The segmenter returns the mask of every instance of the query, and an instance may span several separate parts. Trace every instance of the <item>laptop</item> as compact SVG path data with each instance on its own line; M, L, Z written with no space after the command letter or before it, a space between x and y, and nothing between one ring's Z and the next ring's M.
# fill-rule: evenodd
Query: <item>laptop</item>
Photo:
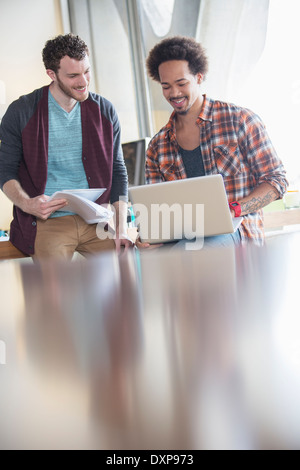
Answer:
M188 240L224 234L234 233L242 222L243 217L232 218L229 207L222 175L217 174L139 186L133 186L128 189L130 201L141 241L152 244L171 242L183 239Z

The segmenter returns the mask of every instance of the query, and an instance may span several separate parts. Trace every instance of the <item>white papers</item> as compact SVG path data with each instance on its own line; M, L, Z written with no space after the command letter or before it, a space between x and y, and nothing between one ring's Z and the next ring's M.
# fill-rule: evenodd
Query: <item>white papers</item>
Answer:
M63 190L56 192L51 196L49 200L58 199L65 199L68 201L68 205L58 210L63 211L68 211L73 212L81 216L88 224L101 223L107 223L113 217L114 213L110 210L94 202L96 200L103 194L106 188L100 188L96 189Z

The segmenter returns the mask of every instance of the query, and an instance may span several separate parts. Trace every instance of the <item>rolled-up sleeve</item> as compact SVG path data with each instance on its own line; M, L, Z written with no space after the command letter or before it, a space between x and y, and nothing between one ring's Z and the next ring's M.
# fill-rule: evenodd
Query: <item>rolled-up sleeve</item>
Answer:
M288 183L285 169L282 162L278 156L274 147L270 139L264 124L258 116L253 113L249 113L243 123L242 133L243 135L241 147L242 147L252 173L255 178L257 184L261 184L266 182L273 186L277 191L279 195L279 198L282 198L287 189Z

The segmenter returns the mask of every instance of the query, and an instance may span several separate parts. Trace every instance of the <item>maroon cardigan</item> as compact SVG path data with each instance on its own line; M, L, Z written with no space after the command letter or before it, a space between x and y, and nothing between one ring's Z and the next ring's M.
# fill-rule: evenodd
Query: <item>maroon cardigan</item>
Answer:
M44 194L47 177L48 145L48 95L49 85L20 98L11 104L1 122L0 133L1 146L0 151L0 184L2 189L5 183L12 179L17 179L31 198ZM98 95L90 93L88 99L81 103L82 133L82 160L88 183L90 188L106 187L107 191L96 201L100 204L118 201L120 196L127 198L127 173L123 157L120 136L120 125L115 109L109 101ZM29 255L34 253L34 245L36 233L36 217L23 212L19 207L14 206L13 213L14 217L10 229L10 240L18 249Z

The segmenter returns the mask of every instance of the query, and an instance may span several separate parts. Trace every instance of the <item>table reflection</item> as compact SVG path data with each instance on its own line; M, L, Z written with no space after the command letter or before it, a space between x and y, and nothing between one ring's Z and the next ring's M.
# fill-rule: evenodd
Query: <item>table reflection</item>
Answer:
M298 295L297 284L299 277L299 236L291 236L270 241L266 247L232 247L195 252L164 250L145 252L132 251L119 257L114 253L106 253L89 261L61 262L46 262L39 266L30 263L0 265L0 273L9 273L11 281L22 302L1 313L0 337L7 345L7 363L0 367L0 448L144 449L235 449L298 448L300 435L299 412L300 373L299 318L295 307Z

